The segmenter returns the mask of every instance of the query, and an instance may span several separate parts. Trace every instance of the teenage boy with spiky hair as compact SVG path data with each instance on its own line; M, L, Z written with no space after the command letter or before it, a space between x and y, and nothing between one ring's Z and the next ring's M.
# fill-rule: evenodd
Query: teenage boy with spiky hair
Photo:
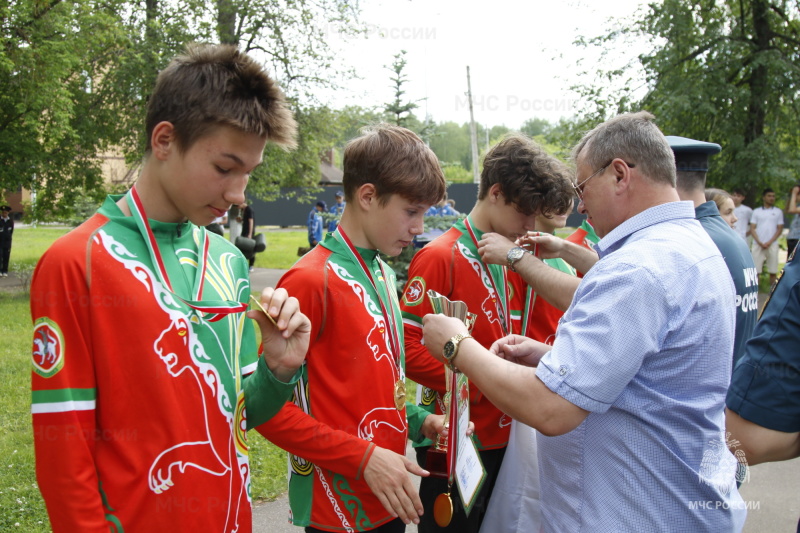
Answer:
M36 267L31 290L31 310L34 323L32 389L32 411L38 482L55 532L163 531L249 532L252 528L249 467L244 431L270 418L289 397L308 345L310 324L286 290L265 289L261 297L271 320L260 311L246 312L250 291L247 261L230 242L203 229L232 205L241 204L250 172L259 164L267 141L293 147L297 128L281 91L258 64L234 47L193 45L161 72L149 101L146 122L147 144L142 173L125 196L110 196L94 216L50 247ZM254 328L248 317L256 319L261 329L263 356L259 358Z
M424 511L408 472L427 476L426 472L404 456L409 432L407 420L417 420L413 403L406 412L403 327L397 299L395 274L378 253L396 256L422 232L425 211L445 196L445 180L436 156L415 133L397 126L381 125L370 128L346 146L343 158L343 184L347 206L335 231L329 234L284 275L278 285L297 297L312 322L311 343L294 400L258 431L290 453L290 521L308 531L364 531L401 532ZM411 436L416 439L421 431L432 437L431 428L443 429L441 417L422 417L426 425L412 424Z

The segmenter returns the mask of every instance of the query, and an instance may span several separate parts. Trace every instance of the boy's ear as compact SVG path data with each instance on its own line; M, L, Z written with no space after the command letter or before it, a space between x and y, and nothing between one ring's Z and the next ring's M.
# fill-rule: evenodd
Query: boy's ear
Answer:
M502 194L501 188L499 183L494 183L490 188L487 197L492 202L498 202Z
M363 210L369 210L371 205L377 205L377 191L374 185L370 183L366 183L357 189L355 196L356 201Z
M151 135L151 147L153 155L160 160L165 160L175 145L175 135L174 126L169 121L162 121L155 126Z

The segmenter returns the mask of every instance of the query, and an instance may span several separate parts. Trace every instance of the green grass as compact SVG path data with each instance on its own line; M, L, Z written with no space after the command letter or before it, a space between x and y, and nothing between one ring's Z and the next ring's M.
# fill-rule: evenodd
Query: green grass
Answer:
M13 242L10 261L12 265L35 266L39 259L50 245L59 237L69 232L73 228L55 226L34 227L17 227L14 232L13 238Z
M306 229L298 230L289 230L259 227L256 233L264 233L267 244L267 249L262 253L256 254L256 259L255 266L260 268L281 269L289 269L299 258L297 254L298 247L308 246L307 233Z
M0 292L0 315L3 319L0 323L0 459L0 527L0 531L21 531L30 532L49 531L48 521L43 501L35 481L33 438L30 419L30 369L31 329L28 294L20 292L14 293Z

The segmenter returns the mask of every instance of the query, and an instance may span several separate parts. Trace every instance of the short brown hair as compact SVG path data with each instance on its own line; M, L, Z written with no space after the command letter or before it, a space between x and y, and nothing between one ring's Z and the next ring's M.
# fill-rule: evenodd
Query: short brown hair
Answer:
M248 133L254 133L287 148L296 147L297 125L287 104L282 90L252 58L231 45L212 45L190 44L183 55L177 56L158 76L154 90L148 101L146 121L147 153L151 150L150 138L156 125L164 120L174 125L177 144L182 151L186 151L200 138L217 126L227 125Z
M574 195L572 184L572 174L568 167L554 156L549 154L533 140L521 134L510 134L489 150L485 156L480 180L478 200L485 199L493 185L498 184L506 202L513 203L520 212L526 215L539 214L547 215L565 212L569 207Z
M405 128L387 124L379 124L362 129L362 135L352 140L346 145L343 156L343 184L346 201L354 200L356 192L363 184L372 183L375 187L378 200L384 206L392 194L397 194L410 201L434 205L445 197L446 183L438 159L428 146L413 132Z

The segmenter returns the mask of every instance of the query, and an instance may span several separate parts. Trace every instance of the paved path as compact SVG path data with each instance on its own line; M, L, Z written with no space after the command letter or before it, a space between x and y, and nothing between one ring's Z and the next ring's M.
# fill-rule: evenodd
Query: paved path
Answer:
M251 287L252 291L260 291L267 287L275 287L281 277L287 270L275 269L255 268L250 275Z
M254 505L253 520L253 529L254 533L302 533L303 529L288 523L288 515L289 511L288 498L284 495L274 501ZM406 455L410 460L416 463L416 457L409 443ZM417 533L417 526L412 524L406 527L406 533ZM419 485L419 478L416 476L411 476L417 486Z

